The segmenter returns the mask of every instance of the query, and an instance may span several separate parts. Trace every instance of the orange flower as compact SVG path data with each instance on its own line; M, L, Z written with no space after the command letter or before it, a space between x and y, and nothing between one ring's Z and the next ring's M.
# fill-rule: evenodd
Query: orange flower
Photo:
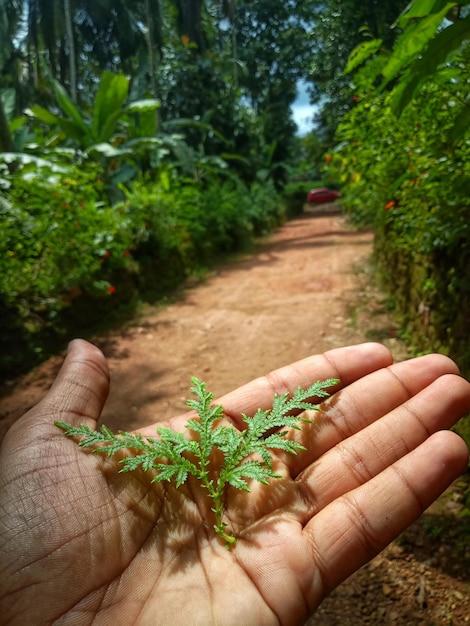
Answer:
M388 210L395 206L396 206L396 204L395 200L393 200L389 202L384 206L385 210Z
M330 154L328 154L325 156L325 160L328 164L330 162L332 158Z

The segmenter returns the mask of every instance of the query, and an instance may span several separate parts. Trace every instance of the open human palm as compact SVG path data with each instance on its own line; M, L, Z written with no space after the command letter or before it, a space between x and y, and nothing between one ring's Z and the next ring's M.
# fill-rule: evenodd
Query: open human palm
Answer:
M375 343L338 349L286 366L219 399L228 420L238 428L243 428L241 416L269 406L274 396L329 378L340 378L340 384L312 415L312 422L289 434L307 448L295 456L283 452L275 456L274 469L283 476L266 486L254 482L249 493L230 488L226 494L225 521L237 537L236 547L229 551L214 531L212 507L205 491L191 478L182 486L151 483L147 472L118 473L117 460L81 450L53 424L58 420L95 427L108 393L108 371L102 352L84 341L74 341L51 392L8 431L2 446L0 461L0 614L7 624L172 624L221 625L302 624L331 590L394 539L464 470L469 453L462 439L447 430L470 409L470 384L460 377L453 361L435 354L394 364L388 350ZM171 428L183 431L189 413L169 421ZM155 436L156 424L138 431L147 436Z

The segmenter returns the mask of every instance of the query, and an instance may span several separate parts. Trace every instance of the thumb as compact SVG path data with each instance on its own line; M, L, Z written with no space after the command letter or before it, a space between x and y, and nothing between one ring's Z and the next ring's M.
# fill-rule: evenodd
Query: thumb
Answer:
M96 423L100 416L109 392L109 372L104 355L97 347L83 340L77 339L70 343L66 357L59 373L49 392L38 406L44 415L44 407L50 412L49 421L63 420L78 424L90 420ZM88 425L94 428L94 423Z
M44 428L44 432L49 432L55 421L64 421L74 424L86 423L93 429L100 416L109 391L109 373L105 357L97 347L83 340L76 339L72 341L69 345L66 357L54 383L44 398L34 407L27 412L10 430L21 428L25 433L31 426L36 432L38 428Z

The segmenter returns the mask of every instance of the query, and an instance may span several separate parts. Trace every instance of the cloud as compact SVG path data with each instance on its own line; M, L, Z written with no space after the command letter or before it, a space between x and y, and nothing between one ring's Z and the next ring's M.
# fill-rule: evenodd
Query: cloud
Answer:
M311 105L306 83L303 81L298 81L297 86L297 97L291 108L293 120L296 124L298 129L297 133L300 135L304 135L312 131L314 127L313 118L316 111L317 107Z
M310 105L299 106L294 103L292 110L292 115L295 122L297 126L299 135L304 135L313 130L314 125L313 122L314 108Z

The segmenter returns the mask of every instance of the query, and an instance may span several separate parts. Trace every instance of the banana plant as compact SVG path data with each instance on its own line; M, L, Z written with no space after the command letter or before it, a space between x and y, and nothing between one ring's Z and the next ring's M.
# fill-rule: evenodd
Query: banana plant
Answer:
M160 101L156 99L143 99L128 103L129 93L129 78L106 70L101 77L91 112L84 111L72 101L64 87L57 80L51 80L60 114L54 113L39 105L34 105L24 113L43 123L56 133L48 143L48 151L57 156L58 151L62 154L63 149L59 145L68 147L90 159L101 161L104 175L110 188L115 188L119 183L126 182L136 176L139 170L139 160L144 155L161 153L162 138L158 136L157 120L155 112L160 106ZM43 142L40 147L43 153L45 146Z
M164 159L169 158L185 174L213 167L222 172L226 166L225 160L197 155L186 143L182 130L194 126L215 134L224 142L225 138L214 130L210 124L198 120L182 119L166 121L160 129L155 111L161 106L158 99L142 99L129 102L129 78L106 70L102 75L91 112L84 111L73 102L62 85L56 81L52 81L58 107L62 114L56 114L36 104L26 111L29 116L45 124L57 133L48 142L48 152L57 156L60 145L65 146L88 158L102 163L108 190L115 189L136 177L142 168L158 169ZM40 147L43 154L45 146L43 142ZM188 167L188 157L192 163Z
M62 140L79 149L87 151L100 144L111 141L116 133L119 123L134 113L145 114L157 110L160 106L160 101L155 99L139 100L126 105L129 93L129 79L123 75L105 71L101 77L91 114L84 111L74 104L64 88L58 81L53 79L52 83L57 103L63 115L55 114L39 105L34 105L26 111L27 114L54 129L58 129ZM155 121L152 130L154 135L157 130Z

